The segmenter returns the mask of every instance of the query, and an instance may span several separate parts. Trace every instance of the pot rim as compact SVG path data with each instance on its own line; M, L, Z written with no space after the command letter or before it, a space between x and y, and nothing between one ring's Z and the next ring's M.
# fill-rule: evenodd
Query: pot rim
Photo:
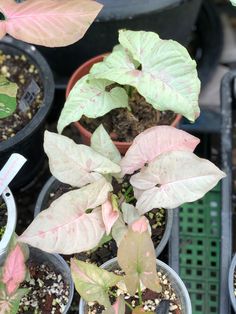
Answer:
M41 190L37 199L35 208L34 213L34 218L44 209L42 208L46 198L47 198L53 187L61 182L53 176L51 176L46 182ZM156 251L156 256L159 256L162 252L166 245L170 237L173 221L173 211L175 210L165 209L165 219L166 223L165 226L165 230L164 232L161 240L155 249Z
M232 306L235 312L236 312L236 296L234 294L234 273L236 266L236 254L234 254L234 256L231 262L229 270L228 279L228 286L230 298Z
M174 280L182 291L183 293L183 299L185 300L186 312L183 314L192 314L192 309L190 297L186 287L182 280L176 272L169 266L165 263L157 259L156 260L157 268L158 266L160 267L167 272L170 276L169 275L169 280L173 282L173 277L174 279ZM114 258L110 260L101 265L102 266L100 267L105 269L112 264L116 262L117 262L117 258ZM79 312L80 314L84 314L84 304L86 303L81 297L79 305Z
M68 301L64 309L63 314L66 314L68 311L71 305L73 299L74 293L74 282L73 282L70 269L66 261L58 254L54 254L46 252L34 247L30 246L29 245L30 252L30 256L35 254L39 253L43 260L45 256L45 261L48 262L49 265L51 265L55 266L55 270L58 272L60 272L63 278L69 280L69 290ZM59 270L58 270L56 266L57 266L56 263L57 263L62 266L65 271L66 275L67 273L67 278L65 278L65 275Z
M16 222L17 218L17 214L15 201L12 193L10 189L7 187L4 191L2 195L4 201L7 207L7 211L8 215L6 228L1 241L0 242L0 256L1 256L5 253L6 253L9 243L13 234L15 230Z
M52 72L46 60L36 48L35 46L16 40L9 36L5 36L0 42L10 47L12 47L20 52L25 54L31 60L35 63L39 71L42 81L44 89L44 95L41 106L33 117L25 127L15 134L16 135L0 143L0 152L3 152L15 145L22 142L26 138L27 138L39 128L42 122L50 111L52 102L53 102L55 86Z

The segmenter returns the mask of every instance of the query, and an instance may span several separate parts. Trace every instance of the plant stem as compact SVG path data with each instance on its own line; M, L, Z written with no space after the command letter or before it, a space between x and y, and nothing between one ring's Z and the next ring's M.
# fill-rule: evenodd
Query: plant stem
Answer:
M139 303L141 306L142 304L142 294L140 284L139 282L138 289Z
M128 306L131 311L133 311L133 307L126 301L124 299L125 304ZM116 299L117 297L117 295L111 291L109 289L108 292L110 295L115 297Z

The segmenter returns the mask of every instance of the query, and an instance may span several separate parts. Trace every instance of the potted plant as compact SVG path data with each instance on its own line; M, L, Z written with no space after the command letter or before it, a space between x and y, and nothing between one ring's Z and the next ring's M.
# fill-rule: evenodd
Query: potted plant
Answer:
M107 56L100 56L83 65L73 76L67 90L68 97L60 116L58 123L58 130L60 134L65 127L72 122L76 122L75 125L79 130L85 144L89 143L92 133L101 122L114 141L121 153L125 153L136 135L148 128L160 124L171 124L175 126L181 117L176 114L181 114L193 122L199 116L198 98L200 87L200 82L197 76L196 63L190 57L186 49L176 42L171 40L161 40L157 34L151 32L119 30L119 45L114 47L112 53ZM93 65L93 61L98 62Z
M20 3L10 0L4 0L1 4L0 35L2 39L0 42L0 73L12 82L17 84L16 103L9 112L1 108L0 113L1 122L0 131L0 168L5 162L11 153L17 151L27 157L28 161L27 165L13 183L14 187L16 188L26 184L34 177L39 170L44 157L42 146L43 138L42 134L46 118L52 105L54 93L54 81L50 68L45 60L34 46L19 41L20 40L34 44L38 44L45 45L49 47L68 45L81 38L102 6L93 1L78 1L70 0L65 3L50 0L46 2L41 0L37 2L30 0ZM7 32L17 40L9 37L2 38ZM64 17L62 22L61 15L62 11ZM82 13L87 12L86 17ZM53 14L54 18L50 18ZM34 145L37 141L38 145Z
M169 126L159 126L151 128L138 135L122 160L119 152L102 126L100 126L94 133L91 140L91 147L81 144L77 145L67 137L46 131L45 136L44 148L49 158L49 164L51 172L58 180L73 187L54 201L48 208L39 213L31 224L19 238L19 240L51 253L73 254L91 250L113 238L119 244L126 232L129 225L135 220L156 208L173 209L186 202L194 201L200 198L220 180L226 175L209 161L198 158L192 152L200 140L187 133ZM116 189L121 183L121 189Z
M1 269L0 282L0 312L5 314L24 313L62 313L67 314L73 297L74 287L69 268L66 262L60 256L46 253L34 248L29 248L18 243L14 243L9 250L5 263Z
M168 266L164 263L156 259L155 252L148 230L148 225L144 217L134 222L120 244L118 251L117 259L111 260L102 266L103 270L97 266L74 259L71 260L71 270L76 289L83 299L81 299L80 304L79 313L111 313L143 313L147 312L164 314L165 313L174 313L191 314L192 312L190 299L186 288L177 274Z

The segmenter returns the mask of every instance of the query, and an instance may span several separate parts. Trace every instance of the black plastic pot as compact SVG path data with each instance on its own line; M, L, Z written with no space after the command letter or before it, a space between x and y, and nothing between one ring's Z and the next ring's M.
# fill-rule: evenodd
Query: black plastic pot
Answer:
M47 204L49 199L49 195L58 188L61 183L56 178L52 176L46 183L40 193L37 200L34 213L34 217L35 217L43 210L47 208ZM173 210L166 210L167 215L166 218L166 225L164 234L157 248L156 249L156 255L159 256L165 247L169 239L171 231L173 220Z
M8 216L6 228L2 238L0 242L0 266L2 265L5 259L8 247L9 244L12 236L15 231L15 229L17 217L16 207L13 195L10 190L9 188L6 188L3 193L2 196L5 203L7 207Z
M158 271L162 271L166 276L170 282L172 287L175 292L176 296L177 295L181 305L181 313L184 314L192 314L192 312L191 301L187 290L183 282L176 272L173 269L163 262L159 260L156 260L157 270ZM103 268L109 271L112 271L120 268L116 258L115 258L108 261L101 266L101 268ZM87 304L81 297L79 307L79 313L82 314L87 314L88 312L86 306L87 308Z
M13 188L18 188L25 185L31 181L40 169L44 157L43 144L43 131L46 118L50 110L53 100L55 87L52 73L46 61L35 47L13 39L9 37L6 37L0 41L0 50L10 54L25 54L36 67L39 71L39 74L43 82L44 94L43 102L40 108L29 123L13 137L0 143L0 170L12 153L18 153L23 155L27 160L27 162L18 174L10 186Z
M199 9L201 5L202 0L149 0L145 1L141 0L100 0L99 2L104 4L104 7L96 20L91 26L83 38L79 42L67 47L50 49L42 47L38 47L48 61L53 70L58 74L65 76L69 76L80 64L93 57L102 53L111 51L112 47L118 43L118 30L123 28L127 29L153 31L158 33L162 39L173 39L185 45L188 43L192 29L198 14Z
M50 254L35 248L31 247L30 248L30 254L29 259L34 261L39 265L43 263L49 266L51 266L54 271L61 274L65 282L69 287L68 303L67 304L64 309L63 314L66 314L69 310L73 298L74 292L74 284L71 275L70 269L68 265L65 261L60 255L56 254Z

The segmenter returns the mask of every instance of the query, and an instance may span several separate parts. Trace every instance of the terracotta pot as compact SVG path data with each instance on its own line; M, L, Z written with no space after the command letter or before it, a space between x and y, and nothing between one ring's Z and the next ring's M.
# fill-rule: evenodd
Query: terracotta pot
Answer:
M82 64L73 74L70 79L67 86L66 91L66 98L67 98L71 90L78 80L82 78L84 75L88 74L90 70L93 65L94 64L102 61L103 59L107 54L103 54L95 57ZM92 134L78 122L74 122L75 127L79 130L83 143L87 145L90 145L90 141ZM132 142L127 142L113 141L116 146L120 152L121 154L125 154L129 147L131 146ZM180 121L182 117L179 113L175 119L172 123L171 126L172 126L176 127Z

